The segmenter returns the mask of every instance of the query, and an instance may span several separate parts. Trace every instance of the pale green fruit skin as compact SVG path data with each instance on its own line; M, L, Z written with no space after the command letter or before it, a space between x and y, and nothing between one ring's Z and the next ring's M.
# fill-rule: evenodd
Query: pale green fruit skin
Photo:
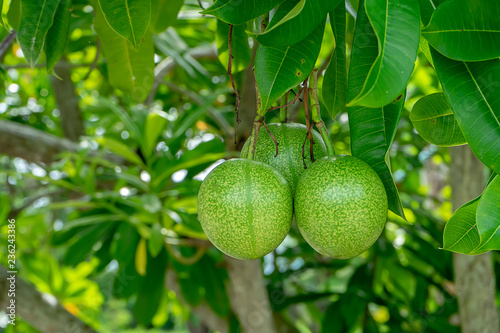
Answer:
M275 168L285 177L292 187L292 194L295 193L296 184L305 170L303 165L302 150L307 131L307 127L302 124L292 123L280 124L282 123L273 124L268 125L269 130L275 137L278 143L279 152L276 158L276 147L274 142L263 126L259 132L256 150L255 160L263 162L270 165ZM312 129L313 138L315 143L313 147L314 158L317 160L327 155L326 147L320 134L316 131ZM309 151L310 147L309 140L307 140L305 146L305 161L308 168L312 164ZM248 154L249 140L247 141L242 149L241 157L246 158Z
M205 233L214 246L229 256L239 259L254 259L262 257L272 251L283 241L290 229L291 225L293 204L290 186L284 177L272 167L263 163L245 159L232 159L221 164L211 171L201 185L198 196L198 218Z
M387 196L382 182L376 173L368 164L352 156L338 156L334 157L326 157L317 161L305 171L298 183L295 198L295 211L296 221L300 231L305 239L315 250L323 255L339 259L346 259L354 257L362 253L372 246L379 237L384 228L388 211L388 205Z

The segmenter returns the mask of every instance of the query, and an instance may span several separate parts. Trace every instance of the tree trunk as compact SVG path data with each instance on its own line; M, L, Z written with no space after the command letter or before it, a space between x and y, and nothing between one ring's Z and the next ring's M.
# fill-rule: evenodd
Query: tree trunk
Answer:
M463 333L500 333L499 325L498 310L495 303L495 278L491 253L474 256L454 254L454 272L461 323ZM450 149L452 161L450 174L452 187L452 203L455 210L465 203L480 195L485 186L484 171L484 165L480 162L467 145L456 147Z

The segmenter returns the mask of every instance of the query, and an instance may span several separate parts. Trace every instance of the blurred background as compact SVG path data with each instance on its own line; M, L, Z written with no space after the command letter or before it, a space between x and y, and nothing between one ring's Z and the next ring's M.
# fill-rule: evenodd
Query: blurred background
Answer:
M227 258L208 242L197 219L197 191L206 174L223 160L238 156L255 116L255 89L252 68L255 45L251 39L249 52L236 59L235 80L242 99L239 124L234 145L235 98L225 69L216 52L226 34L214 18L200 15L200 2L187 0L170 28L154 36L155 75L153 89L145 103L138 104L132 97L109 86L108 67L92 24L95 11L86 1L74 0L69 40L63 59L54 67L58 77L49 75L43 65L29 68L16 41L0 53L0 264L7 266L7 219L16 220L16 266L18 271L17 324L8 326L6 311L0 311L0 332L39 332L35 327L56 327L52 332L232 332L251 331L256 327L276 327L275 332L460 332L460 323L452 253L441 250L444 225L453 212L451 200L450 150L463 148L440 148L424 142L410 125L409 112L418 98L441 90L434 69L420 53L408 88L405 108L391 152L392 171L405 208L406 222L390 212L384 233L370 250L352 260L333 260L317 254L300 235L295 225L281 246L261 260L245 262ZM323 114L338 154L350 154L348 117L344 112L332 120L322 106ZM328 24L317 66L323 73L335 44L331 28ZM290 121L304 123L303 105L299 102L289 108ZM496 276L500 275L500 254L492 253ZM278 111L267 114L267 123L278 122ZM9 32L0 27L0 40L5 40ZM348 17L348 30L352 32L355 19ZM347 36L349 52L353 34ZM3 289L0 302L6 302Z

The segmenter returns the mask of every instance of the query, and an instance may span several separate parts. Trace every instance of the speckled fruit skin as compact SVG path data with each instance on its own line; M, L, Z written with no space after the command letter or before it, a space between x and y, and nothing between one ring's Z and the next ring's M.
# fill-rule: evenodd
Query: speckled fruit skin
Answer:
M275 143L264 128L260 129L257 143L255 160L263 162L270 165L275 168L285 177L292 187L292 194L294 194L297 183L305 169L304 168L302 154L302 148L307 131L307 127L302 124L292 123L288 124L275 123L267 125L279 144L279 152L277 157L274 157L276 153ZM314 157L316 160L327 155L326 147L323 140L318 132L314 130L312 131L315 144L313 147ZM309 142L307 140L305 148L306 164L309 168L311 162L309 151ZM242 149L241 157L246 158L248 153L249 139Z
M286 180L278 171L266 164L246 159L233 159L225 162L216 167L205 179L200 188L198 196L198 215L202 228L213 245L226 254L238 259L254 259L262 257L272 251L283 241L291 227L292 213L292 198L290 186Z
M312 166L305 171L298 183L295 198L295 211L296 221L300 231L305 239L315 250L323 255L339 259L346 259L354 257L366 251L377 240L384 228L388 210L387 196L382 182L376 173L368 164L352 156L337 156L335 157L326 157L316 161Z

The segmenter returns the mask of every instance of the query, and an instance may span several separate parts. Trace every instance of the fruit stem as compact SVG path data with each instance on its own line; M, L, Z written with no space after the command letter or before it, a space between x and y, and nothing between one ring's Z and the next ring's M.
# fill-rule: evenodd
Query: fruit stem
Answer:
M257 114L257 115L254 121L252 131L250 137L249 136L250 143L248 146L247 159L253 160L255 157L257 142L259 132L263 122L265 118L264 117Z
M318 69L314 68L309 77L310 86L309 90L311 102L312 116L312 120L320 133L325 144L327 149L328 155L329 157L335 156L335 151L332 142L325 124L321 118L319 100L317 90L317 83Z

